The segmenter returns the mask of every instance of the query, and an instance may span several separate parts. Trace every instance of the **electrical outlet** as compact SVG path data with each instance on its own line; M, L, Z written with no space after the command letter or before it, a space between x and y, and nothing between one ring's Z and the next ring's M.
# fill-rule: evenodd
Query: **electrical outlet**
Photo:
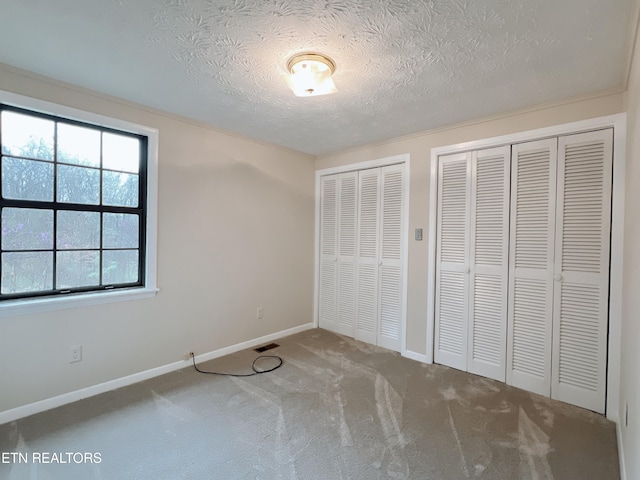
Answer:
M70 347L69 356L69 363L81 362L82 358L82 345L75 345Z
M189 351L184 354L186 360L191 360L191 358L195 356L193 352Z
M256 318L258 319L262 319L263 317L263 307L258 307L257 309Z

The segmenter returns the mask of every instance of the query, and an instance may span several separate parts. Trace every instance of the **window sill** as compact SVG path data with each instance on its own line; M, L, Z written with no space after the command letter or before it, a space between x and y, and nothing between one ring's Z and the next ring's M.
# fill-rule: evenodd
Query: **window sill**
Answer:
M157 288L133 288L107 292L104 291L53 297L23 300L7 301L0 304L0 318L13 316L46 312L58 310L75 308L144 299L155 297L159 289Z

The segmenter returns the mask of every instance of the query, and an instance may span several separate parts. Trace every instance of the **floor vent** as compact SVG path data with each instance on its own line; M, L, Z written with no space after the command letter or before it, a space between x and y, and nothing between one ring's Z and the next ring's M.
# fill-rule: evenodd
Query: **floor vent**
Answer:
M255 352L261 353L274 348L278 347L279 345L275 343L271 343L254 349Z

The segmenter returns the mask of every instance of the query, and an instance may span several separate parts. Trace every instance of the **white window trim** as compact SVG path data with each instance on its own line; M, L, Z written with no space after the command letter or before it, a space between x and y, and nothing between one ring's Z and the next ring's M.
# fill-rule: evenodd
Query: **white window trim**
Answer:
M33 298L4 301L0 303L0 318L5 317L89 306L149 298L157 295L157 232L158 174L158 130L141 125L69 107L0 90L0 103L43 113L146 136L148 140L147 189L146 261L145 286L114 291L98 291L61 296Z
M611 233L609 327L606 408L606 417L614 422L619 423L620 356L622 313L622 287L623 265L625 164L626 152L626 113L606 116L474 141L434 148L431 150L428 260L427 320L426 357L428 363L433 363L434 354L435 304L435 277L438 156L471 150L482 149L605 128L614 128L612 215L611 222Z

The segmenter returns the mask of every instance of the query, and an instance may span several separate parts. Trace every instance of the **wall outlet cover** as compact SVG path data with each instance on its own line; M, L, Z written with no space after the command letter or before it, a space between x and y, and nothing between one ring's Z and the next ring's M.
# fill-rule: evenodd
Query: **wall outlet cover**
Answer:
M69 356L69 363L81 362L82 358L82 345L75 345L70 347Z

